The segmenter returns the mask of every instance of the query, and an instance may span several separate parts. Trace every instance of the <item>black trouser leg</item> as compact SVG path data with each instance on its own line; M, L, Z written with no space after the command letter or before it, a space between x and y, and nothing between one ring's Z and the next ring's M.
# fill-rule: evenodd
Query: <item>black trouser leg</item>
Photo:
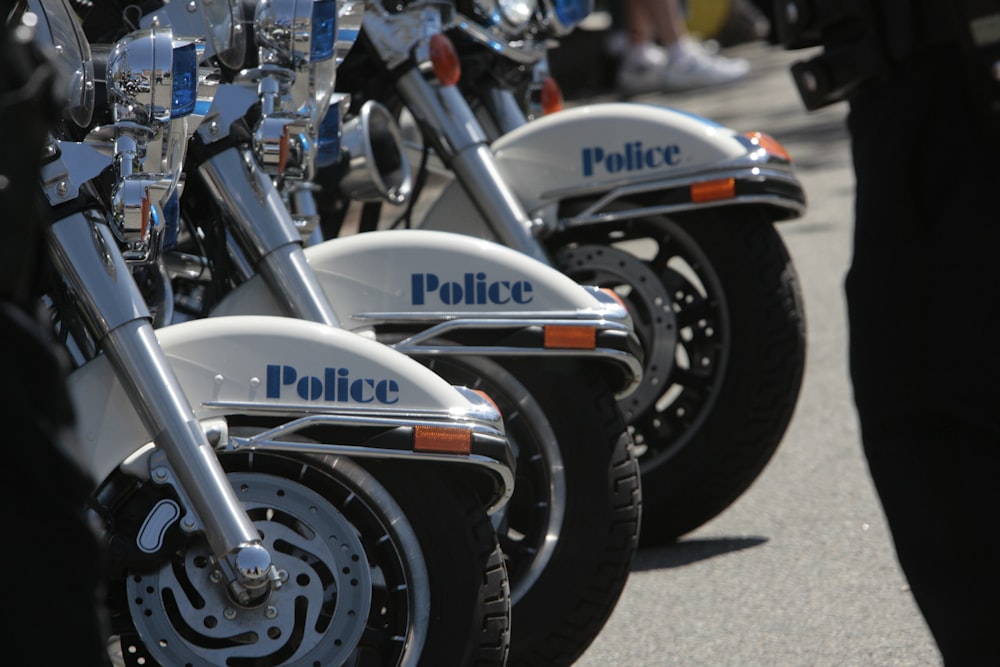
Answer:
M924 62L917 62L884 86L865 92L852 103L850 122L857 188L854 258L846 282L849 321L850 367L866 457L892 533L900 565L948 666L1000 665L1000 545L1000 421L1000 337L994 327L1000 319L1000 225L996 197L1000 187L999 148L978 137L959 88L956 65L938 53Z

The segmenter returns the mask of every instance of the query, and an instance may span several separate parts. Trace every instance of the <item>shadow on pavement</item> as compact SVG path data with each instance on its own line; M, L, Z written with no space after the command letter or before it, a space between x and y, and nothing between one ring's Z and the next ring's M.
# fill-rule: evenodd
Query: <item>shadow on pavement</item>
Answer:
M684 540L667 546L645 548L637 552L632 571L645 571L679 567L725 554L759 546L767 542L768 538L756 536L740 537Z

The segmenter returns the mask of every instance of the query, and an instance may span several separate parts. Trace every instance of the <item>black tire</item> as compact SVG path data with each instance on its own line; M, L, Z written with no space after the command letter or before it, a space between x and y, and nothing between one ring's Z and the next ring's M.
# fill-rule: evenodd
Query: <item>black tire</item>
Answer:
M613 287L627 303L646 352L644 378L640 389L621 403L639 453L644 503L641 545L670 543L718 515L748 489L770 461L790 422L801 387L805 358L805 314L797 276L781 237L771 223L744 209L707 211L679 220L653 217L575 228L550 240L550 250L563 271L581 283Z
M405 472L402 463L372 473L346 458L279 455L259 452L222 455L223 465L279 567L289 572L288 581L267 600L276 613L258 618L264 606L237 608L205 571L209 562L203 538L185 539L175 524L154 563L116 549L116 575L109 584L109 606L124 658L115 664L174 665L309 665L344 664L359 667L382 667L443 665L502 667L507 649L504 630L510 609L506 577L493 529L478 499L461 485L421 464ZM135 530L154 504L165 497L159 488L118 484L124 495L105 489L104 498L118 501L107 507L115 544L134 544ZM235 610L243 635L228 635L223 607ZM482 650L487 625L491 628L490 649ZM402 496L397 503L387 486Z
M461 480L462 470L453 470L449 476L429 465L367 463L367 467L402 506L415 530L426 558L431 584L431 622L426 643L419 662L420 667L455 665L463 667L502 667L506 664L511 644L511 608L510 585L502 551L492 524L482 504ZM441 511L439 503L449 504L447 516Z
M496 402L504 418L508 436L517 453L517 478L513 495L502 514L494 519L505 555L513 593L512 638L509 666L534 665L553 667L572 664L597 637L618 600L628 577L637 546L641 504L638 466L623 419L605 379L578 362L566 359L494 360L477 357L440 356L425 363L446 380L484 391Z

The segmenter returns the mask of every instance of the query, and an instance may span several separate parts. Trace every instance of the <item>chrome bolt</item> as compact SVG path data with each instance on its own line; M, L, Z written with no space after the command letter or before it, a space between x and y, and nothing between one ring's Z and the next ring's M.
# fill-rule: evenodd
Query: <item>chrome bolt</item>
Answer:
M236 608L228 607L223 611L223 615L226 619L231 621L235 619L237 615Z
M266 619L273 620L278 616L278 612L277 608L272 605L268 605L264 611L264 615Z

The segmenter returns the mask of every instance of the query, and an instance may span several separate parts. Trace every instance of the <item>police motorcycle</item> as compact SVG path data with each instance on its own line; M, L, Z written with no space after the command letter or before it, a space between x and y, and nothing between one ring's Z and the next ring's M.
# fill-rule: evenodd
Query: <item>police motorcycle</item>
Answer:
M163 326L165 302L157 298L158 254L173 217L195 96L198 43L161 25L128 32L109 46L89 45L70 6L62 0L27 0L6 18L36 32L65 73L68 112L45 151L40 181L54 220L46 236L55 271L45 299L59 337L76 365L67 383L76 411L81 460L96 483L92 505L108 549L109 654L114 665L505 665L509 643L509 583L490 515L506 504L513 487L513 454L496 407L480 393L448 383L418 363L372 340L317 323L267 316L222 317ZM102 75L108 102L103 101L93 64Z
M377 107L361 123L340 125L344 96L332 96L333 37L323 45L320 30L336 8L333 2L259 2L252 8L252 67L233 67L231 81L202 79L203 116L190 151L181 208L184 225L175 248L163 255L180 318L243 314L275 314L313 320L372 336L423 362L447 380L484 391L498 404L517 454L517 480L511 501L494 517L510 576L513 613L512 661L521 651L538 650L522 640L522 628L543 629L539 637L564 636L560 645L546 647L558 656L580 654L598 633L623 589L637 544L640 504L638 469L613 391L627 392L639 379L638 343L625 308L604 290L582 287L559 272L508 248L466 236L426 230L400 231L333 240L302 247L315 228L310 177L314 158L340 140L356 158L390 138ZM336 185L355 192L393 182L394 193L406 192L406 176L387 172L377 159L363 169L355 159L355 172ZM139 21L181 24L184 6L169 4ZM304 36L291 40L286 26L294 26Z
M546 49L577 25L593 8L587 0L413 2L384 5L377 0L347 0L340 14L338 89L351 93L355 107L372 98L415 119L410 162L431 173L445 181L426 206L412 205L399 216L362 211L362 228L372 229L397 224L453 231L494 240L551 264L579 282L613 288L627 304L645 351L642 383L620 402L639 452L643 489L642 544L664 543L694 529L729 506L753 483L774 453L790 421L801 385L805 352L804 311L796 272L774 223L801 216L807 203L788 152L768 134L739 132L682 111L650 104L596 103L542 115L540 109L560 109L561 94L546 73ZM328 233L337 233L344 207L331 204L321 210Z

